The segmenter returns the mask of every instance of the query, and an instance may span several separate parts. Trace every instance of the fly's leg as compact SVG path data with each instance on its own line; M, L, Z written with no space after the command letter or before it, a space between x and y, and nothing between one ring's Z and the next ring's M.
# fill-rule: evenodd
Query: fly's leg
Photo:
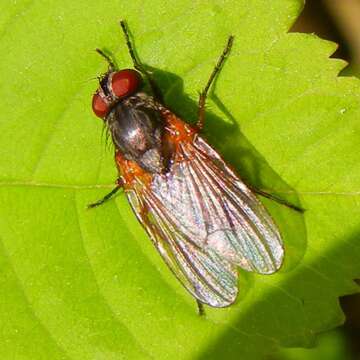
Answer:
M205 105L207 96L211 85L220 71L225 61L231 50L234 38L231 34L228 39L226 46L223 51L209 78L207 83L205 87L202 91L199 96L198 107L198 118L196 126L200 130L203 128L205 120Z
M124 20L120 20L120 25L124 34L127 47L135 69L137 70L145 76L151 88L153 94L157 101L161 103L163 102L163 97L160 89L157 85L150 72L147 71L141 63L136 55L133 44L131 42L128 28Z
M276 202L289 208L298 212L303 213L305 212L305 209L302 208L287 201L272 194L266 192L262 190L255 188L251 186L248 186L253 192Z
M123 184L121 179L119 178L117 181L117 185L112 191L107 194L101 199L97 201L86 206L89 209L99 206L103 204L107 201L112 198L114 194L116 194L119 190L123 188Z
M198 300L196 298L196 302L198 307L198 312L199 316L203 316L205 315L205 311L204 308L203 303L202 303Z
M115 71L116 69L115 63L112 60L110 56L104 53L105 52L98 48L97 47L96 52L104 58L108 63L108 71L111 72Z

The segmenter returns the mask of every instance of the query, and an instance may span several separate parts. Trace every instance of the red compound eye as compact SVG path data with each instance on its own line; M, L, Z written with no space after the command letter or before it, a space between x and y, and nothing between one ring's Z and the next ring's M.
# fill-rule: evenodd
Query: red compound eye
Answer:
M113 94L117 97L123 97L131 94L137 91L138 88L141 83L141 75L137 71L130 69L125 69L117 72L113 74L111 81L111 87Z
M101 118L105 117L108 113L109 111L109 107L108 105L102 97L97 93L95 93L92 100L92 108L95 115Z

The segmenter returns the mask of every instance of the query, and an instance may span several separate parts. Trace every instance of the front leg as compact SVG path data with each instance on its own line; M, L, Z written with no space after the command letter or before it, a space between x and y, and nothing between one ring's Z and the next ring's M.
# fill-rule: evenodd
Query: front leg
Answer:
M124 20L120 20L120 25L124 34L125 39L127 47L128 47L129 54L133 62L134 68L144 75L150 86L152 91L153 95L158 102L163 103L163 97L162 93L160 89L153 78L151 73L147 71L136 55L134 46L133 45L130 39L128 28Z

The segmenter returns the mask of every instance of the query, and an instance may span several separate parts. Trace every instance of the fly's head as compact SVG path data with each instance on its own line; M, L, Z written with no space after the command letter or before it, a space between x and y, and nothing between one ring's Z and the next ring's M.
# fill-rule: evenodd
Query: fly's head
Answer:
M134 161L144 170L151 173L164 173L167 167L168 158L163 147L162 138L164 130L164 122L155 102L153 97L141 91L143 87L143 81L140 73L133 69L114 70L114 65L108 60L110 64L109 71L99 78L99 86L92 100L92 107L94 114L103 120L111 136L116 149L121 152L125 159Z
M125 69L117 71L112 71L111 69L101 77L99 83L99 88L93 96L92 103L92 108L95 115L105 120L110 111L117 103L139 91L142 86L142 78L139 72L133 69Z

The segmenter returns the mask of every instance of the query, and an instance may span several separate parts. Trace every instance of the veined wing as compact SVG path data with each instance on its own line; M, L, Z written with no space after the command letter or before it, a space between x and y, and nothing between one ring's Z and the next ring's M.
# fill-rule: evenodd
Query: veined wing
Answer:
M172 222L166 209L151 191L144 189L140 192L133 190L127 192L128 199L132 207L138 218L148 233L159 252L171 270L183 285L192 295L203 303L216 307L224 307L232 304L235 300L238 292L237 281L237 272L236 267L220 256L216 252L211 249L202 249L195 245L185 238L183 233L177 229L175 224Z
M178 151L179 161L175 161L167 175L155 176L152 183L152 193L157 199L172 226L180 232L187 241L205 251L213 250L221 257L249 271L254 271L264 274L269 274L278 270L281 265L284 253L281 238L277 228L272 219L263 206L256 197L210 146L200 137L196 137L193 142L183 143Z
M201 137L195 137L192 142L184 142L178 150L178 157L171 166L169 171L163 175L154 175L150 186L135 186L126 194L137 216L149 234L158 250L172 271L187 289L200 301L216 307L222 307L234 303L237 293L237 279L236 264L247 270L267 274L274 272L281 266L283 255L282 242L276 226L270 216L255 196L218 155Z

